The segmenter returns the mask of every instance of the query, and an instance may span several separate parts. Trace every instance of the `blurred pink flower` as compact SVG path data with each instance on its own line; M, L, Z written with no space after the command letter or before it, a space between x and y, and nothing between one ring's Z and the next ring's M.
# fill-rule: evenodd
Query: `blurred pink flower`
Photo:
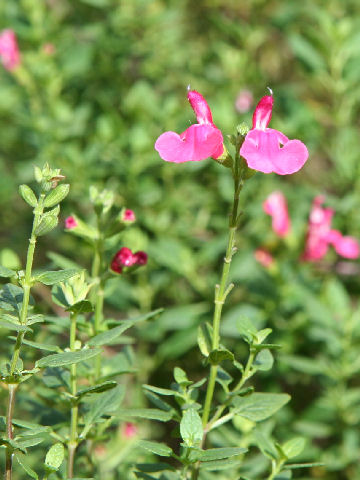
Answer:
M251 91L247 89L242 89L238 94L235 101L235 106L236 110L240 113L245 113L249 111L252 106L253 102L253 95Z
M20 53L18 47L16 36L13 30L9 29L5 29L0 34L0 56L5 69L10 71L15 69L20 63Z
M72 229L78 226L78 224L76 220L73 216L70 216L65 219L65 228L68 229Z
M130 439L134 437L138 434L138 429L136 425L132 423L128 422L125 424L124 431L124 436L128 439Z
M359 257L360 253L360 244L356 238L349 236L343 236L340 231L331 228L331 224L334 210L330 208L323 208L321 204L325 201L323 196L317 196L314 200L309 220L308 231L303 259L309 261L315 261L321 259L327 253L329 245L332 245L337 253L344 258L354 259Z
M265 249L261 248L258 248L254 253L255 258L263 267L268 268L274 263L274 259L270 253Z
M249 168L266 173L274 172L281 175L290 174L294 173L301 169L308 157L308 151L305 145L299 140L290 140L281 132L267 127L271 119L273 104L273 98L271 94L263 97L259 102L253 114L253 128L248 133L240 149L240 155L246 159Z
M135 263L138 265L145 265L147 264L148 256L144 251L138 251L133 255L135 260Z
M331 224L334 210L330 208L323 208L322 205L324 201L324 196L317 196L314 200L310 214L304 254L303 255L303 259L307 261L317 261L324 257L328 250L329 243L335 241L336 234L331 231Z
M359 243L354 237L348 236L342 236L341 235L336 240L332 242L335 250L338 254L345 258L354 259L358 258L360 254L360 248Z
M188 99L196 115L198 123L191 126L179 135L172 131L165 132L158 138L155 144L155 148L163 160L171 162L180 163L191 161L199 161L210 157L217 158L221 156L223 152L223 137L221 132L213 123L211 111L204 97L196 91L188 91Z
M49 43L45 43L42 48L44 54L48 56L52 56L55 53L56 49L54 45L55 44Z
M290 227L290 221L288 213L287 202L285 197L281 191L275 191L269 195L267 199L263 202L263 208L265 212L272 217L272 227L275 233L281 237L286 236L289 231Z

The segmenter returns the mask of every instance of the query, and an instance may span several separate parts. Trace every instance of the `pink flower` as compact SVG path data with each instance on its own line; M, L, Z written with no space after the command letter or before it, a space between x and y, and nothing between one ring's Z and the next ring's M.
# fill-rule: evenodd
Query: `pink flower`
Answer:
M132 253L131 249L126 247L122 247L114 256L111 262L110 266L111 270L117 273L122 273L123 269L127 267L137 267L142 266L147 264L148 257L146 253L142 251L137 251L139 252ZM130 269L133 270L133 268Z
M325 256L328 250L329 243L336 241L336 235L335 231L331 231L331 224L334 210L330 208L323 208L321 204L325 201L323 196L318 196L314 199L309 219L308 230L305 247L305 251L302 258L307 261L315 261L319 260Z
M128 422L125 424L124 431L124 436L128 439L130 439L137 435L138 431L138 430L137 426L132 423Z
M0 38L0 56L5 69L10 71L15 69L20 63L20 53L18 48L16 36L13 30L9 29L1 31Z
M43 53L48 56L52 56L56 51L54 44L50 43L45 43L42 48Z
M360 248L359 243L354 237L348 236L342 236L341 233L334 230L330 233L337 233L340 235L333 236L332 243L336 252L340 255L345 258L354 259L358 258L360 254Z
M191 161L199 161L210 157L217 158L221 156L223 152L223 137L221 132L213 123L211 111L207 103L200 93L196 91L188 91L188 99L196 115L198 123L191 126L179 135L172 131L165 132L158 138L155 144L155 148L163 160L171 162L180 163Z
M253 127L247 135L240 149L240 155L246 159L249 168L266 173L274 172L281 175L296 173L304 164L308 157L308 151L305 145L299 140L289 140L283 133L267 127L271 119L273 103L273 97L271 95L262 97L255 110L253 116Z
M65 219L65 228L68 229L72 229L78 226L78 224L76 220L73 216L70 216Z
M235 109L240 113L245 113L249 111L253 103L253 95L251 91L246 89L244 89L239 92L235 101Z
M255 251L254 256L255 258L263 267L268 268L274 263L274 259L270 253L266 250L262 248L259 248Z
M287 202L285 197L281 191L276 191L271 193L267 199L263 202L263 208L266 213L272 217L272 227L275 233L281 237L286 236L290 228L290 222L288 213Z
M130 209L125 209L122 213L121 220L126 223L131 223L135 222L136 218L135 213Z

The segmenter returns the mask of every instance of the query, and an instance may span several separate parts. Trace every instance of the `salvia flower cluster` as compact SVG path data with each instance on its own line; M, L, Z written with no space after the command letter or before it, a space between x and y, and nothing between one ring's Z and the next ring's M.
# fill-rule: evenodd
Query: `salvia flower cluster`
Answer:
M334 210L328 207L322 207L325 200L323 194L315 197L310 212L304 251L302 256L302 260L310 262L315 262L321 260L327 253L331 245L339 256L349 259L355 259L359 257L360 253L360 245L357 239L353 237L343 235L340 231L336 230L331 227ZM271 193L263 203L263 209L272 219L272 229L279 237L284 237L290 232L291 226L288 210L287 201L283 193L279 191L276 191ZM255 258L267 268L271 263L268 259L272 256L266 251L267 257L265 261L265 250L261 249L262 255L259 250L255 254Z

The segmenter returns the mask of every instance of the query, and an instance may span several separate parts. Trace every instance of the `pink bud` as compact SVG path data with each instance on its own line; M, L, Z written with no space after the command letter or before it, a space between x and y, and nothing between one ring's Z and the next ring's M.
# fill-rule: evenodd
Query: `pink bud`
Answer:
M270 253L266 250L262 248L260 248L255 251L254 256L255 258L263 267L268 268L274 263L274 259Z
M9 29L1 31L0 38L0 56L5 69L10 71L15 69L20 63L20 53L18 48L16 36L13 30Z
M135 262L138 265L145 265L147 264L148 256L144 251L139 251L134 254Z
M263 202L263 208L265 212L272 217L272 227L275 233L281 237L286 236L289 231L290 227L290 221L288 213L287 202L285 197L281 191L275 191L269 195L267 199Z
M253 129L265 130L271 120L273 104L274 101L272 95L267 95L262 98L257 105L253 115Z
M130 223L135 222L136 218L134 211L130 209L125 209L122 214L122 218L121 218L123 222Z
M130 439L134 437L138 434L138 430L137 426L132 423L128 422L125 425L124 432L124 436L128 439Z
M253 95L251 91L246 89L244 89L239 92L235 101L235 109L240 113L245 113L249 111L253 103Z
M72 229L78 226L78 224L76 220L73 216L70 216L65 219L65 228L69 230L70 229Z
M122 272L122 267L118 262L116 258L113 258L110 265L111 270L115 272L116 273L121 274Z
M203 96L198 92L193 90L188 92L188 99L195 113L197 120L199 124L208 124L213 125L212 113L209 106Z
M56 49L53 43L47 43L43 45L42 50L44 54L48 56L52 56L55 53Z
M129 248L125 247L122 247L116 254L114 258L120 263L120 265L126 266L130 266L136 263L134 256L132 252Z

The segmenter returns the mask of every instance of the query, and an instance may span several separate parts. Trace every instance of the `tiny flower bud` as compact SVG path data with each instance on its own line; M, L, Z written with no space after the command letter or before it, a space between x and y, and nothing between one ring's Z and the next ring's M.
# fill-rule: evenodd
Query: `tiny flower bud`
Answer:
M70 216L65 219L65 228L68 229L72 229L78 226L78 224L76 220L73 216Z
M244 89L239 92L235 101L235 109L240 113L245 113L249 111L252 106L253 102L253 95L251 91L246 89Z
M116 258L115 257L112 261L110 266L111 270L115 272L116 273L121 274L122 272L122 268L119 264Z
M51 43L47 43L43 45L42 50L45 55L50 56L54 54L56 50L54 45Z
M126 209L122 211L121 217L121 221L125 223L132 223L136 221L136 217L134 211L130 209Z
M144 251L137 251L133 256L134 260L135 258L135 263L138 265L145 265L147 264L148 256Z
M274 259L270 253L266 250L262 248L260 248L255 251L254 256L257 261L265 268L269 268L274 262Z
M117 253L115 257L120 264L124 266L130 266L136 263L134 256L132 252L129 248L126 247L122 247Z
M130 439L136 436L138 432L138 430L137 426L132 423L128 422L125 424L124 431L124 436L128 439Z

